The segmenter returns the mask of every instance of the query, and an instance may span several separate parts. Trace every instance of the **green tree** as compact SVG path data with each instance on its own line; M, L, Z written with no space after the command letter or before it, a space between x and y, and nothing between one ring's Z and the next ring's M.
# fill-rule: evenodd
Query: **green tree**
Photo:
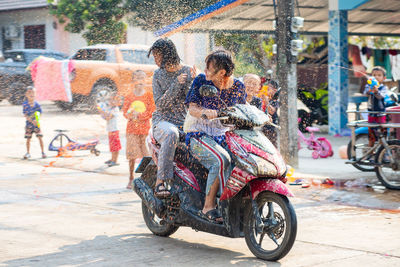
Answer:
M84 32L83 36L89 45L100 43L107 43L116 44L124 42L126 29L126 24L121 21L127 10L123 0L48 0L50 7L50 14L55 15L62 24L66 23L66 30L73 33L79 33Z
M215 46L221 46L232 52L235 58L236 66L235 75L241 76L247 73L255 73L264 76L267 70L274 69L274 57L272 53L272 45L275 43L272 35L255 34L237 33L224 33L222 32L214 34Z
M200 1L186 0L127 0L127 9L131 11L129 21L132 25L139 26L144 30L154 31L179 20L204 8L217 2L219 0L204 0Z

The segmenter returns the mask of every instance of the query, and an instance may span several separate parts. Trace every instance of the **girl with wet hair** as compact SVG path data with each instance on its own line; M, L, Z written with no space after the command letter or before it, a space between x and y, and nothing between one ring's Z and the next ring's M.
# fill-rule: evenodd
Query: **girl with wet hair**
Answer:
M224 76L226 77L230 77L233 73L234 67L235 67L231 53L229 51L222 49L218 49L207 56L205 60L208 69L211 62L214 66L215 70L216 73L220 70L225 70Z
M173 161L175 152L179 139L179 129L182 129L186 113L184 102L187 93L194 77L192 68L182 64L176 48L173 42L166 38L156 40L149 51L149 55L152 54L159 69L154 72L153 80L152 84L154 100L156 108L152 118L153 132L153 136L161 146L158 157L158 167L156 184L155 189L155 195L158 197L165 197L171 195L164 182L173 179Z
M200 74L195 78L185 101L189 109L189 114L194 118L189 131L186 136L186 140L191 152L200 162L203 166L209 170L207 180L205 203L202 209L198 211L197 215L214 223L222 223L222 217L216 204L216 196L218 192L222 192L224 185L228 178L232 169L231 160L225 140L225 132L230 129L225 126L218 120L212 120L218 117L218 111L237 104L246 104L246 94L244 84L233 76L234 65L231 54L225 50L218 50L208 55L205 61L206 65L205 74ZM218 91L217 95L213 97L200 95L200 89L202 85L210 85L215 86Z
M151 53L155 54L160 54L160 58L158 60L160 60L159 64L155 63L158 65L162 68L165 68L165 66L170 66L179 65L181 60L177 52L177 50L174 44L170 39L166 38L161 38L154 42L154 43L149 50L148 54L148 58L149 57Z

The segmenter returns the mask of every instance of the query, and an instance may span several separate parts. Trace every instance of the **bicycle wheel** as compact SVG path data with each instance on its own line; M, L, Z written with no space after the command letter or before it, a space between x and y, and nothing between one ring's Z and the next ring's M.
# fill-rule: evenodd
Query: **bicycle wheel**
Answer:
M326 138L321 137L317 139L317 143L318 143L320 148L319 152L319 156L322 158L326 158L334 154L332 152L332 147L330 143Z
M378 178L382 184L386 187L390 189L400 190L400 140L389 140L387 142L389 147L388 151L382 144L378 149L375 160L378 165L375 168L376 173ZM390 156L394 159L392 164L390 160Z
M362 157L369 149L369 141L368 134L358 134L357 136L356 134L355 147L355 155L356 155L355 159L356 161ZM361 165L357 163L354 163L353 166L359 170L366 172L371 172L375 170L375 167L371 165ZM351 152L351 140L348 144L347 149L347 155L348 159L352 159ZM373 153L370 157L365 160L366 161L370 161L368 160L373 159Z

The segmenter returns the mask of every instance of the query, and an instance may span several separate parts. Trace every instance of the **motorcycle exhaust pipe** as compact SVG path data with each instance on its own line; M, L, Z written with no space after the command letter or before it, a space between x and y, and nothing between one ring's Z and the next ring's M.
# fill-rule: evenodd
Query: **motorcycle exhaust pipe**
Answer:
M145 205L151 210L159 217L161 218L165 209L162 201L154 196L153 191L148 185L145 181L140 178L137 178L133 180L134 190L137 194L142 200Z

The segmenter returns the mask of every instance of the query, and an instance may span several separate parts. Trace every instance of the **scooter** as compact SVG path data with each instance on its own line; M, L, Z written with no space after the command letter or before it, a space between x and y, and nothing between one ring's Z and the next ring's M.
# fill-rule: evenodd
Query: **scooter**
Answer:
M133 180L134 190L142 200L142 212L145 223L152 233L159 236L168 236L174 233L180 226L187 226L196 230L233 238L244 237L248 247L255 256L264 260L274 261L282 258L289 252L295 241L297 230L297 221L295 212L288 198L293 195L286 185L286 178L287 166L278 151L261 131L263 124L270 123L270 117L255 107L250 105L237 104L232 108L220 110L218 118L225 125L229 125L233 128L226 133L226 141L230 151L234 167L228 180L223 182L223 192L218 196L218 208L223 218L223 224L210 221L198 215L198 211L202 209L205 198L207 171L189 152L188 148L182 143L178 145L174 161L174 179L168 183L171 196L161 199L155 197L153 192L157 171L157 157L160 145L149 135L148 144L153 156L144 158L136 170L142 176ZM209 86L201 86L200 95L217 95L217 88Z

